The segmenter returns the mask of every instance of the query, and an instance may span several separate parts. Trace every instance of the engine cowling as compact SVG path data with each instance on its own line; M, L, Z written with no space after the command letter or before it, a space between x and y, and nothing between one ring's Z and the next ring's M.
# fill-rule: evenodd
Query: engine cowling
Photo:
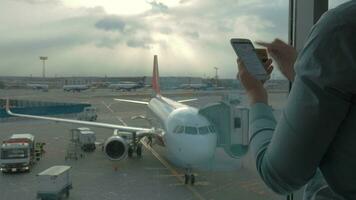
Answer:
M123 138L119 136L115 135L110 137L106 140L106 141L104 145L104 151L110 160L118 161L127 157L128 149L128 145L124 138Z

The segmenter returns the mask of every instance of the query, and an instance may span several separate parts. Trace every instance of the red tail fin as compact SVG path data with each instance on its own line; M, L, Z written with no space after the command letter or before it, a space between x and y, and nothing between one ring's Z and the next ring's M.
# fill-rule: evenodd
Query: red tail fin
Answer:
M158 64L158 60L157 55L154 55L153 69L152 82L152 88L154 92L156 95L160 95L160 90L159 79Z

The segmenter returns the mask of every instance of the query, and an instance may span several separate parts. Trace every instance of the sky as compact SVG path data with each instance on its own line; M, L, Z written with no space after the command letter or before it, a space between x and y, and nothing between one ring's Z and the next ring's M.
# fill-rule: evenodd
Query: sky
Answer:
M248 38L254 41L258 40L271 41L275 38L288 39L288 0L282 0L135 0L1 0L0 13L0 76L41 76L43 66L38 56L48 56L46 72L47 77L63 76L150 76L152 71L153 55L158 54L159 68L161 76L188 76L211 77L215 75L214 67L218 67L219 78L234 78L237 72L236 65L236 56L229 43L230 38L237 37Z

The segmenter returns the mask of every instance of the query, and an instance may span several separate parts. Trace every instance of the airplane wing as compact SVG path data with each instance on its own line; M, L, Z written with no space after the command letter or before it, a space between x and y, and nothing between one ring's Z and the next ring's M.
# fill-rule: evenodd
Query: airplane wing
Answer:
M10 108L9 107L9 100L7 100L6 105L6 111L9 115L14 116L27 118L38 119L53 121L60 122L68 123L91 126L104 128L115 129L122 131L132 132L136 132L142 134L152 134L154 133L154 129L145 128L137 127L124 126L120 125L106 123L94 122L85 121L77 120L67 119L52 117L40 116L24 114L15 113L11 112Z
M195 98L191 99L189 99L181 100L177 101L177 102L182 103L194 101L198 100Z
M126 102L139 104L148 105L149 103L150 102L140 101L135 100L123 99L114 99L114 100L122 102Z

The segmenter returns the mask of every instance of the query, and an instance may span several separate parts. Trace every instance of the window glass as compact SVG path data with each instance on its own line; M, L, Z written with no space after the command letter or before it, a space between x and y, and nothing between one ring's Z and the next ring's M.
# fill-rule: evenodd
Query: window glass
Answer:
M199 134L200 134L204 135L209 133L209 131L208 126L203 126L205 127L199 127Z
M235 118L234 119L234 128L241 128L241 118L237 117Z
M185 129L185 133L187 134L191 134L193 135L197 134L197 128L195 127L186 126Z
M25 149L7 149L5 150L6 149L2 150L1 155L1 159L13 159L26 158L27 156L27 150Z
M198 110L223 101L242 107L249 107L249 101L245 91L237 77L236 55L230 43L230 38L247 38L258 48L256 41L272 42L276 37L288 43L288 0L101 0L0 0L0 143L10 137L12 132L20 133L34 133L37 141L46 143L44 150L49 154L28 173L0 178L1 199L22 199L26 196L31 197L37 192L30 179L43 170L41 166L69 164L65 160L70 158L76 147L72 142L87 138L92 142L82 149L96 149L75 163L76 167L71 168L71 174L76 187L72 199L154 199L158 200L203 199L222 199L277 200L285 198L272 193L261 180L251 159L237 158L230 153L237 148L242 136L237 131L232 134L226 133L226 127L221 127L209 118L209 123L217 126L202 127L184 126L185 117L173 123L176 127L167 124L174 109L181 107L173 100L198 100L182 102ZM128 148L126 158L114 163L122 166L118 175L125 175L122 180L115 177L105 148L95 148L95 143L106 144L113 135L114 128L120 126L153 129L156 135L150 135L145 139L161 159L154 156L145 147L141 148ZM191 173L200 175L195 177L196 186L193 191L173 175L175 171L184 173L187 168L170 156L174 153L188 159L208 144L217 145L212 157L198 155L186 163L205 157L214 159L192 166ZM277 64L273 62L274 70L270 79L265 83L268 93L269 103L275 111L282 109L287 99L289 83L278 70ZM4 109L7 96L11 98L11 111L20 113L83 120L86 124L76 125L23 118L9 117ZM164 98L152 99L155 95L151 87L158 88L152 81L153 63L157 63L159 74L158 80L162 97L170 98L169 105L161 103ZM70 131L79 127L90 127L97 139L81 137L72 138ZM112 142L111 155L118 155L125 146L119 140ZM228 121L232 129L237 123L219 110L211 116ZM127 147L136 147L130 142L131 134L124 129L115 132L120 136L127 138ZM93 122L111 124L111 128L100 128L89 126ZM23 156L23 152L5 152L5 156ZM176 137L169 137L167 127L172 128ZM161 160L167 161L173 167L168 170ZM21 185L21 193L15 191L13 185ZM135 186L125 188L125 182ZM193 141L185 140L190 135ZM168 152L174 148L178 152ZM143 159L135 160L141 155ZM179 139L170 142L171 138Z
M176 132L177 133L183 133L184 131L184 126L178 126Z
M177 130L179 126L177 126L173 129L173 133L177 133Z
M336 7L346 2L351 1L349 0L329 0L329 9L335 8Z

